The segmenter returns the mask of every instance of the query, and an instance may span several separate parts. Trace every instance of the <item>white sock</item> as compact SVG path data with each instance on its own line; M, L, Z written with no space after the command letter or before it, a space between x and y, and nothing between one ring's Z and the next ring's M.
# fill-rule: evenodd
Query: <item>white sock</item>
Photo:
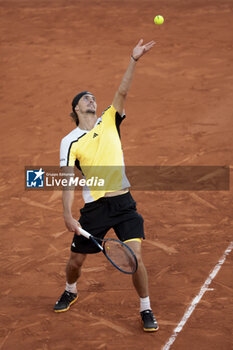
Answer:
M142 311L150 309L151 311L150 300L149 296L148 296L144 298L140 298L140 312L142 312Z
M67 282L66 281L66 286L65 290L71 293L77 293L76 282L72 284L70 284Z

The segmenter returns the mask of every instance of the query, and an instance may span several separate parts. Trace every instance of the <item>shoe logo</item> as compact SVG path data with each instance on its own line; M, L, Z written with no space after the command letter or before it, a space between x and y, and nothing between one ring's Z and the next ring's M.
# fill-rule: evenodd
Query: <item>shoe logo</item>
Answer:
M93 138L97 137L98 135L99 134L95 133L93 134Z

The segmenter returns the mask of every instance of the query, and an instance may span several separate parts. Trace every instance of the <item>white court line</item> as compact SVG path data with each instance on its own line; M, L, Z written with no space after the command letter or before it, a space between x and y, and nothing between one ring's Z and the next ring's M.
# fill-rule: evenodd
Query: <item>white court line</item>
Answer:
M226 259L227 255L229 255L231 252L233 248L233 240L229 245L220 259L202 286L198 295L193 299L191 304L190 305L186 310L181 320L177 326L174 330L173 333L167 342L162 348L162 350L169 350L171 346L175 341L178 334L183 328L189 318L199 302L204 294L208 289L208 287L216 276Z

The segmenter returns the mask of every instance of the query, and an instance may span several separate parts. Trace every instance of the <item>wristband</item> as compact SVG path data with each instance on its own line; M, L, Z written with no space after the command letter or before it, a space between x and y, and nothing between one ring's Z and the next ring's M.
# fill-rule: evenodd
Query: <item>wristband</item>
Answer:
M138 60L139 59L135 59L132 54L131 57L136 63Z

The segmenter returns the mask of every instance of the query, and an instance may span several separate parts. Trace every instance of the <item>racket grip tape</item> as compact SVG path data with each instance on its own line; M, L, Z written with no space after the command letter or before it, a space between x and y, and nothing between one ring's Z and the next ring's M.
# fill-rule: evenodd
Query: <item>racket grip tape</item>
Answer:
M83 229L79 227L79 231L81 234L82 235L88 239L90 238L91 234L86 231Z

